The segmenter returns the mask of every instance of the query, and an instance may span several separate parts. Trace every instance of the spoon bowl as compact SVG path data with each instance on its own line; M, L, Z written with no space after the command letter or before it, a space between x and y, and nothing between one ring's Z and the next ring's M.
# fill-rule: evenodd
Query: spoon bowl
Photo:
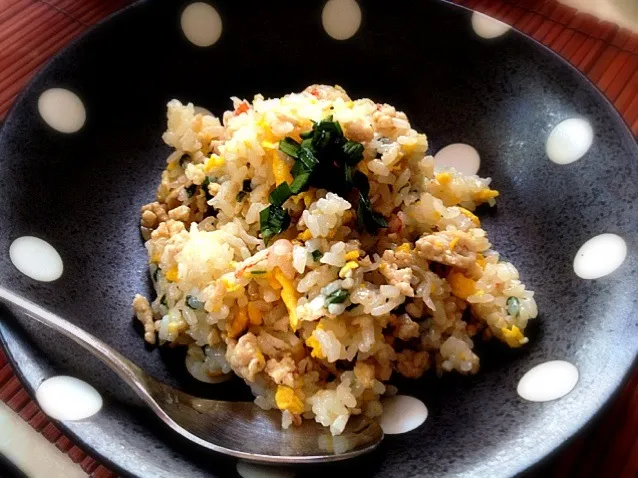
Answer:
M130 386L143 401L170 429L198 445L216 452L251 461L276 464L293 464L327 462L348 459L372 450L383 440L383 432L376 422L361 416L351 418L342 435L332 436L329 430L315 421L305 420L301 425L283 429L280 423L280 414L275 410L264 410L249 402L236 402L202 399L183 392L157 380L111 347L66 320L28 300L0 286L0 300L10 306L14 306L27 316L61 333L76 342L102 361Z

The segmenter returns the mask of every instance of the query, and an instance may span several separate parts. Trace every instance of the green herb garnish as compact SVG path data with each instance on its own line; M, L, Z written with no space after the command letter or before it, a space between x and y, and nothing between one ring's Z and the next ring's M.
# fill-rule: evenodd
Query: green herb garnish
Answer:
M349 296L349 292L344 289L339 289L329 294L325 299L325 303L329 305L332 304L340 304L346 301Z
M254 275L262 275L266 274L266 271L262 270L253 270L249 272L251 273L249 274Z
M291 169L292 183L281 183L270 195L271 205L260 214L260 224L263 238L266 243L275 235L280 233L288 227L291 218L286 211L272 208L280 208L287 199L306 190L311 186L326 189L344 197L348 196L352 190L358 190L359 203L357 209L357 214L360 227L372 232L387 227L387 222L383 216L372 209L369 197L369 183L366 175L354 168L363 158L364 146L360 143L346 139L340 124L330 116L319 122L314 122L311 130L300 134L301 144L289 136L279 142L279 150L293 158L295 162Z
M322 252L318 250L315 250L311 252L313 259L315 262L320 260L323 255L323 253Z
M304 191L308 189L309 182L310 176L310 172L304 172L297 175L290 186L290 189L293 194L297 194Z
M290 224L291 217L286 210L279 205L272 204L260 212L260 224L262 237L266 245L268 244L271 238L287 229Z
M382 215L377 212L373 211L367 195L365 197L360 191L357 212L357 218L359 226L362 230L364 226L369 232L373 232L380 228L386 228L388 225L386 220Z
M343 151L346 158L345 160L347 165L352 166L356 166L363 158L363 154L364 148L362 144L353 141L349 141L343 145Z
M185 302L188 307L194 310L201 309L204 305L205 304L193 296L191 295L187 295L185 299Z
M292 196L292 192L290 186L285 182L283 182L273 190L270 195L269 199L272 205L278 206L282 206L285 201Z
M298 153L300 146L295 140L289 137L287 137L279 142L279 149L286 154L294 158L298 158Z

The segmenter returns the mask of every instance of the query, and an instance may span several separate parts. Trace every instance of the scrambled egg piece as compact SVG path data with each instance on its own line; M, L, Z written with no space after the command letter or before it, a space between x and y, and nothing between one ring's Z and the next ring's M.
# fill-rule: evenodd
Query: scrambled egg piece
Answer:
M321 344L318 340L313 333L307 340L306 338L305 344L312 349L311 353L311 357L321 359L325 359L326 357L322 349Z
M262 312L258 307L254 301L252 301L247 303L247 311L249 319L251 325L260 325L263 321L263 316Z
M276 183L277 186L286 181L288 184L292 184L293 180L289 167L285 161L280 156L277 151L278 150L273 150L271 154L272 162L272 168Z
M309 229L306 229L297 236L298 239L304 241L310 240L312 237L312 235Z
M225 161L226 160L222 157L216 154L212 154L207 160L204 166L204 171L209 172L224 165Z
M443 185L444 186L449 184L452 180L452 174L448 172L444 172L436 174L435 178L439 184Z
M476 227L480 227L480 221L478 217L468 210L464 208L460 207L459 208L461 213L467 217L473 222Z
M240 335L244 331L248 324L249 319L246 308L242 306L232 321L227 322L227 332L230 338L234 338Z
M233 292L237 290L241 287L234 279L233 277L229 276L225 276L221 278L220 279L220 280L224 285L228 293L229 292Z
M509 329L505 327L501 328L501 332L505 341L510 347L515 348L519 347L524 344L528 342L528 339L524 336L519 328L515 324Z
M476 282L473 280L466 277L461 273L452 271L448 274L447 279L450 285L452 290L452 294L461 299L466 300L470 296L474 294L476 290Z
M395 248L396 252L401 252L410 253L412 250L410 243L406 242Z
M166 279L170 282L176 282L178 279L178 268L177 266L173 266L167 271L165 275Z
M338 274L341 279L345 279L348 275L352 275L351 271L359 267L359 264L355 261L349 261L340 269L339 274Z
M277 407L281 410L287 410L291 413L298 415L304 412L304 406L303 402L296 394L294 390L290 387L282 385L278 385L275 397Z
M477 202L485 202L490 200L491 199L498 197L500 193L496 190L486 189L473 194L473 199Z
M358 259L359 255L360 255L358 250L354 250L347 252L345 255L345 260L348 261L352 261Z
M298 298L298 294L291 280L287 278L283 272L279 269L277 267L274 272L275 279L278 281L282 288L281 297L288 310L289 314L290 325L293 330L296 331L298 327L299 320L297 316L296 310Z
M293 201L296 205L297 204L301 201L303 201L305 208L309 208L311 204L315 201L315 196L314 191L310 190L298 194L291 197Z

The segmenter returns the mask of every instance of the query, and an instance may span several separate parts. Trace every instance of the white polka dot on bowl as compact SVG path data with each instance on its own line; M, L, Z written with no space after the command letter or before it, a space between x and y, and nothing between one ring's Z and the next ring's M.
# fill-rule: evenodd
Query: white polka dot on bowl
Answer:
M69 134L79 131L83 126L86 120L86 111L82 100L74 93L66 89L60 88L52 88L43 92L38 99L38 111L43 120L52 128L60 132Z
M481 161L478 151L473 147L464 143L455 143L446 146L438 151L434 156L435 166L436 171L447 168L453 168L459 172L468 175L474 175L478 173Z
M337 40L345 40L354 36L360 27L362 14L358 3L354 0L329 0L325 5L322 12L322 23L325 30L329 36Z
M496 19L479 12L474 11L472 15L471 21L474 32L480 37L486 39L492 39L503 35L510 30L510 26Z
M575 274L579 277L585 279L597 279L610 274L623 264L627 254L627 248L626 243L623 238L615 234L604 233L594 237L585 242L579 249L574 257L573 266Z
M216 43L219 39L222 33L222 20L216 9L207 3L201 2L195 2L188 5L182 13L180 22L183 33L190 42L199 47L208 47Z
M578 382L579 376L578 370L574 365L569 362L560 360L553 360L538 365L526 372L519 382L517 388L517 393L525 400L536 402L544 402L559 399L571 392Z
M63 272L63 261L56 249L47 242L39 238L31 236L24 236L14 240L10 246L9 255L12 263L23 274L35 280L43 282L50 282L59 278Z
M94 415L102 408L103 402L101 395L92 386L85 382L76 378L68 376L57 376L48 379L41 383L36 392L36 399L45 414L57 420L80 420L88 418Z
M383 400L383 413L379 418L379 423L384 433L388 435L406 433L415 429L422 425L428 417L428 411L426 405L418 399L413 397L402 395L397 395Z
M572 163L578 160L584 156L590 148L593 143L594 134L591 125L586 120L578 118L570 118L556 125L550 133L546 143L546 151L547 155L551 161L557 164L564 165Z

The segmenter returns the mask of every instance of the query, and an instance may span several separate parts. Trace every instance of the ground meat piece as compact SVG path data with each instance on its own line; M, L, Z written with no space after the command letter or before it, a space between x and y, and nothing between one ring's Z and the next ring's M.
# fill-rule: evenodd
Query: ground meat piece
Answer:
M377 363L375 369L375 374L378 379L382 381L386 381L390 379L392 372L392 363L396 358L396 353L390 344L386 343L379 347L379 350L375 353L374 357Z
M416 243L416 247L417 255L428 260L467 270L471 270L476 266L477 254L477 248L474 240L471 235L464 231L456 230L454 231L442 231L422 236Z
M255 380L255 375L265 368L265 359L257 344L257 339L255 335L251 333L246 333L237 342L233 339L227 339L227 347L226 358L230 365L237 375L251 382Z
M271 359L268 360L265 371L274 381L278 385L285 385L292 388L294 387L296 365L293 359L289 356L285 356L281 360Z
M361 118L356 119L356 120L349 122L343 124L344 131L344 135L349 139L353 141L360 142L368 142L372 140L374 136L374 131L371 124L367 121Z
M213 328L212 327L207 337L207 343L211 346L217 345L221 342L221 338L219 333L217 329Z
M152 240L156 240L161 238L165 238L167 239L185 230L183 222L173 220L169 219L168 221L160 223L158 227L152 232L151 236Z
M169 211L168 215L171 219L184 222L188 221L190 214L190 210L188 206L182 205Z
M148 228L155 228L159 224L167 220L168 216L165 205L161 204L158 202L153 202L143 206L141 211L142 213L141 226Z
M396 137L398 133L403 133L406 128L409 124L407 121L407 116L402 112L396 110L393 106L386 104L377 104L377 111L373 113L372 119L375 130L384 137Z
M170 191L164 200L165 201L167 210L170 210L176 208L182 204L179 198L179 194L182 188L176 188Z
M419 325L411 319L408 314L403 314L399 316L391 315L390 319L390 323L394 328L394 336L402 340L406 341L412 338L415 338L419 336Z
M424 372L429 369L430 364L428 352L422 351L416 352L412 350L406 350L397 354L397 360L395 365L400 374L408 378L418 378L422 376Z
M150 304L146 298L138 294L137 293L132 304L138 320L144 325L144 339L151 344L155 344L156 340L156 335L153 315Z
M413 272L411 268L405 268L399 269L396 264L386 263L388 262L382 262L379 269L380 273L386 278L389 284L398 288L401 294L407 297L414 297L414 291L410 283L413 276Z
M388 249L383 252L382 260L390 264L394 264L400 268L409 267L415 263L415 257L412 252L396 249L398 250L392 250Z
M149 210L146 210L142 212L141 221L141 225L144 227L150 228L155 226L157 222L157 218L156 214Z
M374 365L363 362L356 362L354 369L354 373L357 380L364 388L368 389L373 387L375 382L375 369Z

